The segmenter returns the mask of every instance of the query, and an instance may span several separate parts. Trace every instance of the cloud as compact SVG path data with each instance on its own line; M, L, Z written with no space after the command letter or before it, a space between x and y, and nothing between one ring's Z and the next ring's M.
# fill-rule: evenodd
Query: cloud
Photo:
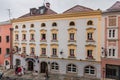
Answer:
M9 18L8 12L7 9L11 9L12 18L16 17L14 18L16 18L25 14L29 12L29 9L34 7L38 8L38 7L43 5L44 0L6 0L0 0L0 5L1 3L0 8L0 21L8 20ZM108 8L114 4L117 0L45 0L46 1L50 2L51 6L51 10L52 9L57 12L60 13L61 13L66 10L76 5L80 5L88 7L93 9L97 9L99 8L103 10L107 9Z

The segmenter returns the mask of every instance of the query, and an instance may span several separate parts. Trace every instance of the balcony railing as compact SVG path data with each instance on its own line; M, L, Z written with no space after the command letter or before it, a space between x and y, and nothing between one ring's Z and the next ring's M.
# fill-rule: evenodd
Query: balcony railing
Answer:
M90 60L95 60L93 56L87 56L87 58L85 59Z

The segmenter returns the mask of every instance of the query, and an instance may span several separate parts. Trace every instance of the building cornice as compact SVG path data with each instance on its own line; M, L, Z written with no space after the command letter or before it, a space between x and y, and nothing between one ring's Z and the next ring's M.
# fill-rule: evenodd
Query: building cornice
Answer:
M43 19L47 20L45 19L49 20L47 19L53 19L66 18L78 17L91 16L97 16L101 15L101 11L95 10L96 11L84 12L77 12L73 13L59 14L47 15L33 16L21 18L14 19L13 18L12 23L19 22L29 21L34 20L45 20Z

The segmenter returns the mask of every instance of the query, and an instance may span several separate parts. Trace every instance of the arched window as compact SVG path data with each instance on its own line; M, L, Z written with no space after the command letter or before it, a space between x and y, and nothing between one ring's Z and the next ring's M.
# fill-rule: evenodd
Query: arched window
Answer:
M15 46L15 51L18 52L19 50L18 46Z
M75 26L75 23L73 21L69 23L69 26Z
M57 24L55 21L52 25L53 27L58 25Z
M32 25L29 27L33 28L34 26L34 24L30 24Z
M46 25L47 24L43 23L42 22L41 27L45 27Z
M19 65L21 65L21 63L20 59L16 59L16 63L17 67Z
M5 63L5 65L9 65L9 61L6 60Z
M92 66L86 66L84 70L85 74L92 75L96 74L95 73L95 68Z
M93 25L93 21L89 20L87 23L87 25Z
M23 24L22 28L26 28L25 24L24 26Z
M54 61L51 65L51 69L54 70L59 70L59 65L55 62Z
M18 26L16 24L15 29L18 29Z
M68 64L70 65L67 65L67 72L77 73L75 72L77 72L77 68L76 65L72 64Z

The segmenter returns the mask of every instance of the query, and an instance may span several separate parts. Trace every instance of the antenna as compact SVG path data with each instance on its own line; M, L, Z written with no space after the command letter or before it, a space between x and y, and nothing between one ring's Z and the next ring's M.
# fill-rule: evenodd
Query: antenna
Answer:
M6 9L8 10L9 20L11 20L11 9Z
M43 1L43 5L45 6L45 0Z

